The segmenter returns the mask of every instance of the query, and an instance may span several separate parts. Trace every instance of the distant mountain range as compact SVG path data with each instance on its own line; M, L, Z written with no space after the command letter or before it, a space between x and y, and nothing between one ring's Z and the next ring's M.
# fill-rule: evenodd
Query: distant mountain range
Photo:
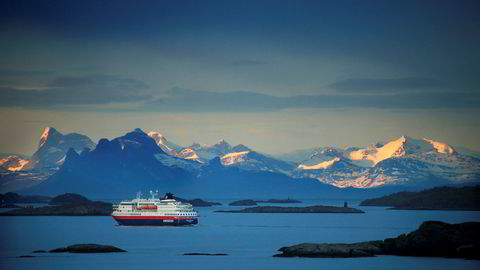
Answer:
M480 159L457 150L449 144L429 139L418 139L404 136L386 143L379 143L365 148L355 147L344 149L332 147L319 147L290 153L275 157L258 152L242 144L234 146L223 140L213 145L201 145L197 143L184 147L169 141L158 131L144 132L138 129L112 140L101 139L96 146L87 136L74 133L64 135L53 128L46 128L41 137L37 151L29 159L16 155L5 156L0 162L0 192L15 191L32 193L51 194L75 192L93 196L103 196L107 194L134 194L137 190L160 189L201 196L208 194L236 196L251 194L276 196L298 194L302 196L314 196L319 193L385 187L429 187L434 186L478 183L480 179Z
M480 159L472 156L461 154L448 144L428 139L417 139L406 136L401 137L386 143L379 143L366 148L359 148L353 147L343 150L330 147L313 149L311 152L305 151L302 160L295 173L302 176L315 178L320 181L340 187L358 187L363 188L397 184L398 185L421 185L430 186L442 184L465 183L480 181ZM297 157L302 157L297 151Z
M65 160L68 149L72 149L78 152L96 148L95 143L87 136L76 133L62 134L54 128L48 127L44 129L39 141L39 145L37 149L30 158L26 158L20 155L9 155L0 160L0 190L5 191L18 190L26 187L33 186L42 182L58 170Z

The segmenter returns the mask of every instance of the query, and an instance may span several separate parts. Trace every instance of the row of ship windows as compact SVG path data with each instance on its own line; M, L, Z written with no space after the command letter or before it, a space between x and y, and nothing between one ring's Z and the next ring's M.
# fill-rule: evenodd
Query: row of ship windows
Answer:
M175 213L165 213L166 215L179 216L194 216L194 214L180 213L181 214ZM121 212L136 212L138 211L130 210L124 210ZM157 211L153 211L151 212L155 212Z

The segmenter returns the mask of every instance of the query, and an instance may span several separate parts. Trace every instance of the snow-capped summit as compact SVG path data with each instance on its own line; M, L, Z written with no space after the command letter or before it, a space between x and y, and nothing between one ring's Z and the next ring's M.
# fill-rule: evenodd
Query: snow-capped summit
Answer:
M425 138L422 139L424 140L432 145L438 153L449 154L451 155L456 154L456 150L451 146L445 143L440 142Z
M171 147L169 147L169 143L165 137L160 133L156 131L150 131L149 133L148 131L148 136L154 139L156 143L163 151L169 155L174 156L178 156L178 154L176 150Z
M203 162L197 154L192 148L187 148L189 147L185 148L177 154L177 156L182 158L185 159L199 161L197 162L203 163Z
M241 162L244 162L247 155L250 151L243 151L241 152L236 152L227 154L221 157L222 164L225 165L230 165Z
M148 136L149 136L155 140L157 144L165 144L167 141L167 139L160 133L156 131L150 131L149 133L148 131Z
M95 144L87 136L76 133L63 134L52 127L46 127L42 133L39 143L39 149L33 154L29 163L24 165L21 169L26 169L46 167L57 167L62 164L67 151L71 148L79 152L86 148L92 149L95 148Z
M384 160L393 157L403 157L409 155L424 153L435 151L439 153L447 153L451 154L455 153L454 149L446 144L426 139L416 139L406 136L402 136L399 138L391 141L380 147L372 146L365 149L360 149L349 153L349 157L353 160L370 160L375 165Z
M335 163L341 160L339 159L341 158L336 157L331 160L321 162L315 165L307 165L301 164L297 167L300 169L307 170L312 170L325 169L329 168Z
M195 143L188 147L183 150L187 149L188 153L192 153L195 152L195 154L199 159L203 161L207 161L212 159L216 157L221 157L225 155L226 154L233 152L233 148L232 147L226 140L222 139L220 141L213 145L200 145L199 143Z
M62 136L55 128L51 127L46 127L42 133L42 135L41 135L38 148L40 148L44 145L49 144L54 144L58 143L58 141Z
M41 137L40 138L39 144L39 148L44 145L47 140L51 129L50 127L46 127L42 133Z
M246 151L236 152L229 153L224 155L220 158L222 165L227 166L233 166L238 167L245 170L262 171L278 172L287 174L294 169L293 165L287 162L279 160L257 152L250 150Z

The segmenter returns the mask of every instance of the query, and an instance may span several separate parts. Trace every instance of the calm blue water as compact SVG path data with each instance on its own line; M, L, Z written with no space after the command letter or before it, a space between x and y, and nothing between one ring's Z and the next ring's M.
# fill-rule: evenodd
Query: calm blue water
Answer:
M469 221L480 221L480 213L463 211L397 211L376 207L359 207L367 214L254 214L214 213L213 210L233 208L228 206L219 206L211 208L197 208L202 216L199 225L191 227L127 227L119 226L109 217L0 217L0 269L106 269L110 268L121 269L139 268L144 269L304 269L371 269L376 266L382 269L438 269L439 264L444 269L480 269L480 262L455 259L382 256L371 258L339 259L278 258L271 257L279 247L305 242L352 242L383 239L414 230L425 220L439 220L453 223ZM42 249L47 250L77 243L88 243L111 244L127 250L127 253L107 254L31 254L32 250ZM206 256L181 256L187 252L229 253L229 256L210 257ZM343 205L343 201L331 201L307 201L303 204L318 204ZM15 258L21 255L34 255L39 256L34 258ZM354 201L349 204L355 206Z

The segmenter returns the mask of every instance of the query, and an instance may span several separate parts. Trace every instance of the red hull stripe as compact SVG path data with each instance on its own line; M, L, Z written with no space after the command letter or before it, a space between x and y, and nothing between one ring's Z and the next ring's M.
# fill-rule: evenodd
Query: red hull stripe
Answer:
M167 216L113 216L114 219L119 220L193 220L197 218L187 217Z

